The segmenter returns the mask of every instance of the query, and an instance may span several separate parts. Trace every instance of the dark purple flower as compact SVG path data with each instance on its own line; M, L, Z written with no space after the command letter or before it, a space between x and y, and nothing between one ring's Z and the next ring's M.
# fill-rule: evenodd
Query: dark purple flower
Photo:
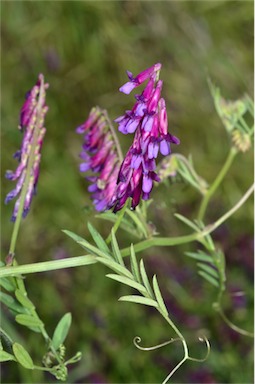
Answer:
M118 175L120 162L117 151L115 142L109 126L109 121L105 111L102 110L98 107L94 107L91 111L87 120L80 126L76 130L77 133L84 134L84 141L80 156L83 161L80 165L80 172L86 172L91 171L91 175L86 177L91 183L87 190L92 193L91 197L92 197L96 210L101 211L108 209L108 205L116 188L116 183Z
M134 78L129 71L128 74L130 81L120 88L121 91L127 94L146 80L149 80L142 94L134 96L137 101L132 110L126 111L125 115L120 117L115 120L119 125L119 131L126 134L135 132L134 140L126 155L121 165L117 181L117 186L111 199L108 209L114 206L114 213L123 207L128 197L132 198L131 208L134 209L138 204L141 198L145 200L149 199L153 185L153 181L161 181L156 173L156 164L155 160L160 152L164 157L171 154L170 143L179 144L179 139L168 133L167 115L165 101L161 96L163 82L158 80L161 64L157 64L142 72Z
M7 194L5 201L6 205L11 200L19 195L15 205L12 217L12 221L15 221L16 219L20 204L22 203L23 207L23 217L25 217L29 210L33 196L36 192L36 187L39 175L39 169L41 154L41 149L46 129L44 126L44 119L48 109L45 103L47 84L44 83L44 78L42 74L40 74L37 82L33 88L27 93L25 101L21 109L19 130L24 133L20 151L15 152L14 157L20 162L15 172L9 171L6 172L6 178L17 181L16 188ZM25 188L24 194L24 202L22 198L23 188Z

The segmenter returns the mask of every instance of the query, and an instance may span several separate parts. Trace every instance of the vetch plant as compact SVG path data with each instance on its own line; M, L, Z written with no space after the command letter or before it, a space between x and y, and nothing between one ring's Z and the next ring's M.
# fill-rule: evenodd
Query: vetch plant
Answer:
M48 87L42 75L28 96L21 112L21 124L24 134L21 150L14 155L20 162L16 172L7 172L7 177L13 180L18 179L16 187L6 198L6 202L19 195L12 218L15 222L9 254L4 265L0 269L1 285L7 293L1 292L1 301L16 314L15 318L17 322L42 335L47 343L47 347L42 366L35 365L26 348L13 340L3 328L1 332L2 344L0 354L2 361L14 360L28 369L38 369L48 371L58 379L67 380L67 365L78 361L81 356L80 352L65 362L65 348L64 343L71 325L71 313L65 314L58 324L51 338L46 331L44 324L27 294L22 275L39 272L99 263L105 265L111 272L107 277L138 292L120 296L119 301L153 307L170 327L171 336L168 341L152 347L141 347L141 337L134 335L134 344L139 350L150 351L174 343L179 343L183 349L183 357L162 382L166 384L176 371L187 361L205 362L210 352L210 344L205 334L201 333L198 340L205 344L205 353L203 358L192 357L189 351L190 346L179 327L172 319L171 308L167 307L159 286L156 274L150 279L146 271L146 261L137 257L138 253L152 247L171 246L199 242L199 250L186 252L186 256L197 261L198 274L215 288L215 300L212 304L212 309L218 313L226 324L241 335L253 337L252 333L234 324L224 313L223 296L226 289L227 270L224 252L221 246L215 243L213 232L239 209L254 192L253 184L233 207L212 223L206 223L206 214L213 196L226 176L236 156L241 152L245 153L250 149L253 137L254 128L250 121L253 116L253 103L247 95L239 100L232 102L223 99L218 88L208 81L217 112L230 136L230 150L226 160L214 181L210 182L202 178L194 167L191 156L187 158L179 153L171 153L171 144L179 144L180 140L168 132L167 108L163 93L163 83L159 78L162 64L158 63L134 76L131 72L127 72L129 81L119 88L122 93L128 94L139 87L145 86L141 93L135 95L136 102L133 107L115 120L121 133L134 135L132 143L124 157L115 129L106 111L97 106L92 108L88 118L75 131L83 137L80 170L90 184L88 190L97 213L96 217L114 223L106 239L88 222L88 229L93 240L93 244L68 229L63 231L86 251L86 255L73 258L22 265L18 265L14 254L17 236L21 220L27 213L38 181L40 156L43 137L45 133L44 118L46 111L45 91ZM201 202L195 221L176 212L175 217L192 230L190 234L176 237L160 237L155 228L148 220L148 208L153 202L153 185L168 181L173 182L184 182L201 194ZM132 236L132 242L120 250L118 239L119 227ZM130 269L124 259L129 258ZM158 156L164 157L157 164Z

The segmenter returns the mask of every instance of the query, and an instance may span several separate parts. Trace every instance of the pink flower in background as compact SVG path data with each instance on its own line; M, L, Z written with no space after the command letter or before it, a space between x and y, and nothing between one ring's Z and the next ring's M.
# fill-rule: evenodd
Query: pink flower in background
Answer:
M86 177L92 184L88 187L88 191L92 193L93 204L95 205L96 210L101 211L108 209L108 205L111 200L113 194L116 187L117 176L118 176L120 162L114 140L110 130L109 123L105 112L98 107L93 107L87 120L80 126L76 130L77 133L84 134L84 142L80 156L83 161L80 165L80 172L86 172L90 171L91 175Z
M40 74L37 82L33 88L27 93L25 101L21 109L19 130L24 133L21 148L13 156L18 160L19 164L15 172L11 171L6 171L6 177L10 180L17 180L16 188L7 194L5 201L6 204L13 199L18 196L14 209L12 217L12 221L15 221L21 201L21 196L24 187L26 189L23 207L23 217L25 217L29 211L33 195L35 194L39 175L39 168L41 156L41 150L44 136L46 132L46 128L44 126L44 119L48 109L45 103L46 96L46 92L45 92L49 85L44 83L44 78L42 74ZM29 172L28 178L27 176L27 172Z

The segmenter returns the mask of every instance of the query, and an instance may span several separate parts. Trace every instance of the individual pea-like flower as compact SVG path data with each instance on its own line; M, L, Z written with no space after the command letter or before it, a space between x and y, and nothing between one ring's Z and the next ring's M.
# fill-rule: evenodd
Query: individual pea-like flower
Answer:
M86 172L90 171L90 175L85 178L92 183L88 188L88 191L92 193L91 198L92 196L93 203L97 211L102 211L106 210L114 192L118 175L120 162L115 140L112 133L109 120L106 112L98 107L94 107L90 112L88 119L80 126L75 130L79 134L84 134L84 141L80 155L80 156L83 161L80 165L80 172Z
M141 95L136 95L136 102L132 110L126 111L124 115L115 120L119 125L119 131L124 134L135 133L134 140L125 157L121 165L117 181L117 185L108 208L114 207L114 213L122 208L129 197L132 197L131 209L135 209L141 198L145 200L149 199L151 191L153 187L153 181L159 182L160 179L156 172L156 159L159 153L164 156L168 156L171 152L170 143L179 144L179 139L168 133L168 124L165 100L161 97L161 93L163 82L158 79L161 66L160 62L142 72L135 77L127 71L130 81L120 88L122 92L128 94L136 87L148 80L147 84Z
M31 90L26 95L26 99L21 109L19 130L23 133L23 138L20 150L15 153L13 157L17 159L19 164L15 171L6 171L6 178L10 180L17 180L16 188L7 194L5 201L6 204L13 199L18 196L14 208L11 220L15 222L19 209L20 205L22 205L22 216L25 217L29 211L33 195L36 193L36 188L38 180L42 145L46 130L44 126L44 119L48 109L45 103L46 101L46 90L49 85L44 82L44 76L40 74L37 82Z

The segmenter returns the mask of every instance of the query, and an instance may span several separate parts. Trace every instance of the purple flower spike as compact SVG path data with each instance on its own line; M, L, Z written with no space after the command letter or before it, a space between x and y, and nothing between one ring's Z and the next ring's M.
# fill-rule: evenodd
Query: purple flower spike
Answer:
M84 142L82 146L82 151L79 155L83 161L80 165L80 172L86 172L90 171L90 175L85 178L92 183L88 188L96 210L98 211L102 211L106 210L116 187L117 180L120 162L115 143L110 128L110 123L107 116L106 111L101 110L99 107L93 107L87 120L75 130L79 134L84 133ZM125 117L120 117L119 121L125 120ZM123 123L123 133L124 131L125 123Z
M179 144L179 140L168 133L167 117L165 101L161 96L163 82L157 79L161 68L161 64L157 64L142 72L134 78L132 74L128 71L128 76L130 81L120 88L121 91L128 94L135 88L145 81L149 80L141 95L134 95L137 101L131 111L126 111L125 115L115 120L119 125L119 131L125 134L135 132L134 140L123 161L120 168L116 188L109 204L107 208L114 208L114 213L122 208L129 197L132 198L131 208L134 209L138 205L140 198L146 200L150 198L150 194L152 190L154 181L160 182L159 176L155 173L156 165L155 160L159 152L164 156L171 154L170 143Z
M22 216L25 217L29 211L33 195L35 194L37 184L39 175L39 169L43 139L46 132L44 125L44 119L48 109L45 103L46 97L46 90L49 85L44 83L44 76L40 74L37 82L31 90L27 93L25 101L21 109L20 116L20 123L19 128L23 133L23 138L20 150L16 151L13 157L18 160L19 164L15 171L6 171L6 177L10 180L17 180L16 188L7 194L5 201L6 205L11 200L18 196L14 209L12 217L12 221L15 221L19 210L21 202L23 211ZM20 200L22 196L24 196L24 200Z

